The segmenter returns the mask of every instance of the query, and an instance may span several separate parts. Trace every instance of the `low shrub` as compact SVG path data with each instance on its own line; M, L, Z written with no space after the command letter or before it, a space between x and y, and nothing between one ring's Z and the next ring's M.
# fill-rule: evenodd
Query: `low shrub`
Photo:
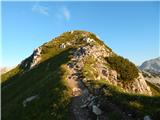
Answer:
M120 56L113 56L111 57L107 57L106 60L109 64L111 68L117 71L120 75L119 79L124 80L132 80L137 77L138 77L138 70L136 66L127 59L124 58Z

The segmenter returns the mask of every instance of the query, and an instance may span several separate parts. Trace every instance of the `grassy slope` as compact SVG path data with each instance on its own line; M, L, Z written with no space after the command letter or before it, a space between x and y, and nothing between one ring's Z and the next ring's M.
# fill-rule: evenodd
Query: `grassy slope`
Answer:
M7 80L7 81L2 83L2 119L5 120L14 120L12 119L21 120L32 120L30 119L47 120L54 119L58 120L67 119L67 117L69 113L67 105L68 106L70 102L70 91L65 82L65 68L62 66L68 61L68 57L71 49L66 49L53 57L49 59L48 59L42 63L37 67L24 74L17 75L19 74L14 75L8 79ZM28 97L32 96L33 95L38 95L39 97L30 103L28 104L26 108L24 108L22 102ZM5 79L6 79L6 75L5 74ZM2 76L2 80L3 78L4 76ZM47 64L50 63L49 65Z

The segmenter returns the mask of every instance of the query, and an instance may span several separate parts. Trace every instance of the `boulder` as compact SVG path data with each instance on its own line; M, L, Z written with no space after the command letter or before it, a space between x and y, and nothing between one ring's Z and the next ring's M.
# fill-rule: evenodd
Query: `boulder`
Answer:
M66 48L66 46L63 42L60 46L60 48L63 48L61 49Z

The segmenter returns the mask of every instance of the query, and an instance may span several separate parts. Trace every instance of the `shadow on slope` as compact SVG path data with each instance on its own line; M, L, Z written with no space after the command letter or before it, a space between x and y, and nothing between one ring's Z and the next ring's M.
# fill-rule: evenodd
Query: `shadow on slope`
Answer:
M31 70L22 74L17 74L2 83L2 120L30 120L34 119L41 120L49 120L53 119L58 120L62 120L68 119L69 113L68 109L69 107L68 106L70 102L70 89L68 88L66 83L64 79L65 77L65 69L61 66L64 64L69 60L68 55L69 57L70 51L72 49L68 49L53 57L38 65L38 66ZM28 103L26 107L23 106L23 101L27 98L34 95L38 95L38 98Z

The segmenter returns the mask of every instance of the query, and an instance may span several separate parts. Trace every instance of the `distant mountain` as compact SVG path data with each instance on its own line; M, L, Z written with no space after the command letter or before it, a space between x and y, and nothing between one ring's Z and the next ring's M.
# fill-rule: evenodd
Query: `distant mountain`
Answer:
M1 102L2 106L1 108L2 120L136 120L145 118L144 120L151 117L153 120L157 120L160 118L159 114L160 98L153 95L160 96L160 92L156 89L146 82L142 74L132 62L116 54L93 33L85 31L75 30L77 31L72 31L66 32L46 43L34 50L32 54L13 69L10 71L2 75L1 90L2 97Z
M145 79L146 80L151 83L158 87L159 89L160 87L160 57L157 58L145 61L139 68L140 68Z
M154 59L148 60L143 63L142 64L139 68L144 71L147 71L151 73L160 74L160 57Z

